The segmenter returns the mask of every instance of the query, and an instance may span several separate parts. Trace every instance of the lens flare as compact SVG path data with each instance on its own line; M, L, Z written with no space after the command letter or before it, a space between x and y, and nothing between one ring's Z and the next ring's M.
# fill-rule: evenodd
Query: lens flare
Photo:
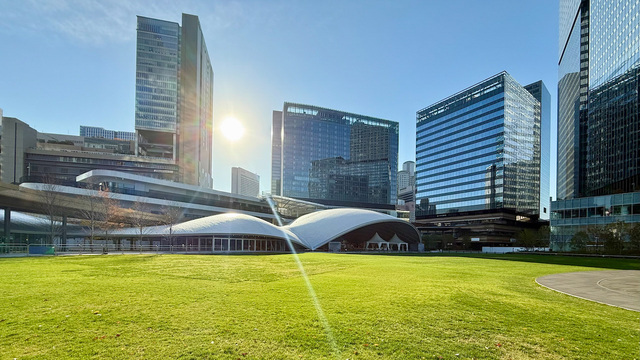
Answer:
M226 138L230 141L236 141L242 138L244 134L245 129L241 122L235 118L231 117L226 117L228 118L224 119L220 127L221 131L225 138Z
M291 250L293 257L304 280L309 294L312 299L319 319L324 329L326 336L329 341L333 352L336 357L339 355L339 352L335 338L332 332L332 330L320 304L319 300L302 264L287 233L283 231L286 240L288 245ZM265 197L280 227L283 226L282 220L276 210L273 201L271 197Z

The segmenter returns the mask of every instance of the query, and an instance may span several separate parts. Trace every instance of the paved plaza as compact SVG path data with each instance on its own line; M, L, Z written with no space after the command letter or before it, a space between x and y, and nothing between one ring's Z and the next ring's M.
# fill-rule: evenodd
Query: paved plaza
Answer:
M553 290L584 299L619 307L630 310L640 312L640 270L609 270L605 271L591 271L554 274L541 277L536 279L537 283Z

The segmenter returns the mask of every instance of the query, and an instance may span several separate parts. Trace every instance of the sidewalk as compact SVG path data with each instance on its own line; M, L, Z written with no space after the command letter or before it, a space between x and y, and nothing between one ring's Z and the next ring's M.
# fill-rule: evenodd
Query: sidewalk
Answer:
M562 293L580 298L597 302L630 310L640 312L640 270L609 270L605 271L592 271L578 272L554 274L541 277L536 279L537 283L543 286Z

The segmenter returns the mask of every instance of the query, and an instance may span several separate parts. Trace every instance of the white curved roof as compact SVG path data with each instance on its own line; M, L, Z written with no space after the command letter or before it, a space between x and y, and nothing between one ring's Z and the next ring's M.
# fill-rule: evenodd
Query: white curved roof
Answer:
M399 227L394 229L409 234L415 232L415 239L419 238L419 234L416 228L404 220L388 215L368 210L348 208L338 208L318 211L302 216L289 225L281 227L276 226L266 221L249 215L237 213L226 213L201 218L174 225L172 231L173 235L205 236L216 235L247 235L266 236L290 240L309 249L314 250L343 235L367 226L382 223L396 223ZM164 236L169 234L169 227L165 225L148 227L143 230L142 236ZM112 235L122 237L140 235L138 228L129 228L114 231Z
M349 208L337 208L314 212L300 217L290 224L283 227L296 235L301 240L304 245L313 250L344 234L365 226L377 223L386 222L395 222L414 227L405 221L392 216L368 210Z
M224 213L196 219L173 225L172 232L173 235L188 235L192 236L205 235L247 235L266 236L285 239L288 237L291 241L299 244L304 245L295 234L261 219L249 215L236 213ZM165 225L148 227L143 230L143 236L169 235L169 227ZM139 235L139 229L135 228L129 228L117 231L112 235L121 236Z

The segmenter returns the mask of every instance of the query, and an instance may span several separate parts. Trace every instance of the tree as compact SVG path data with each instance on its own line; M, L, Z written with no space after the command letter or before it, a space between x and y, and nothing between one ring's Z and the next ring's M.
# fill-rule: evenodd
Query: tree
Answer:
M627 229L628 235L628 242L627 246L630 251L634 253L640 253L640 223L629 224Z
M527 251L532 251L535 247L538 240L538 234L534 230L528 229L524 229L516 235L517 244L526 248Z
M138 233L138 238L140 246L142 244L143 236L150 222L151 218L150 208L149 204L139 197L136 200L131 209L131 223L136 229ZM135 239L132 239L131 245L133 250L135 247Z
M544 225L539 228L537 232L537 241L536 246L541 247L549 247L550 243L550 237L551 231L549 226L548 225Z
M614 223L608 224L606 227L609 233L608 237L605 239L604 248L607 253L614 254L622 254L624 247L624 241L627 235L627 229L628 227L626 223L622 221L617 221Z
M120 214L122 210L119 205L119 201L112 196L108 189L100 191L101 202L100 203L102 208L100 212L99 212L102 216L100 223L101 228L106 240L110 240L110 235L116 230L123 227L122 218ZM117 250L121 250L121 241L119 238L115 240L117 246Z
M104 217L103 211L104 207L102 203L103 198L98 194L96 195L88 195L83 197L84 203L87 207L79 211L79 216L81 219L81 225L89 231L89 239L90 251L93 251L93 245L96 233L100 227L100 223Z
M63 209L67 204L67 199L61 192L61 186L56 183L54 178L47 176L43 179L44 183L42 189L39 193L43 211L49 221L48 234L48 239L50 244L53 244L55 237L61 233L63 226L63 221L64 219L62 215Z
M184 215L184 210L177 202L171 202L167 205L163 206L162 211L162 223L168 226L169 233L168 236L169 243L172 247L174 245L173 240L173 227L181 220Z
M617 222L609 224L605 226L600 225L589 227L587 231L595 241L597 245L601 244L605 253L612 254L621 254L624 247L624 239L626 235L626 224L621 221L617 221Z
M572 250L575 251L580 252L584 252L589 241L589 235L584 231L579 231L571 238L570 243Z
M593 225L588 227L586 231L589 236L590 240L594 243L595 252L600 253L601 251L601 247L604 243L609 234L605 226L601 225Z

